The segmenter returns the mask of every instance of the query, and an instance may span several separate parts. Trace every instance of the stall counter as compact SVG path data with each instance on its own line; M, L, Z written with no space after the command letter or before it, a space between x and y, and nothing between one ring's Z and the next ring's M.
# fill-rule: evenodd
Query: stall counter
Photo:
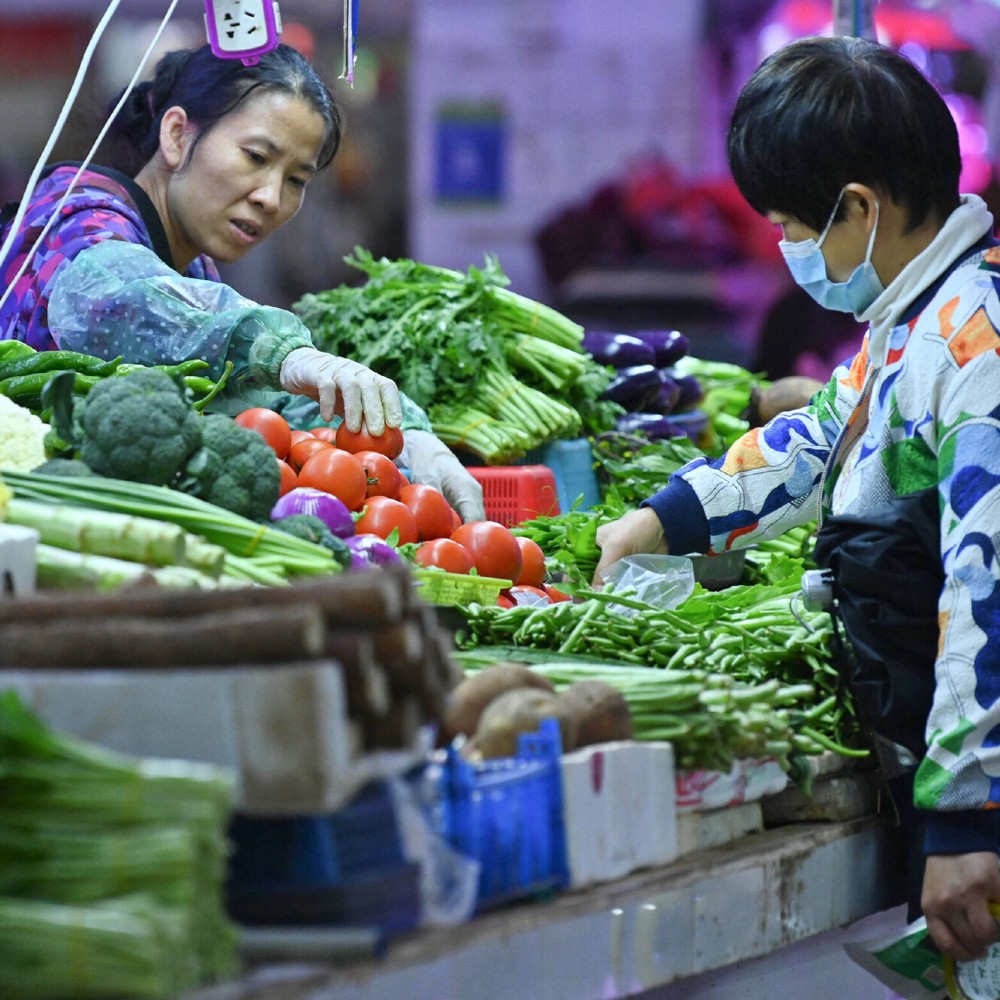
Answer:
M723 846L694 853L668 866L636 873L618 881L485 913L458 927L427 929L391 940L384 954L372 958L365 939L331 930L325 934L286 931L275 936L253 931L243 942L248 971L242 980L184 995L183 1000L392 1000L411 997L438 1000L590 1000L632 997L687 979L693 988L702 974L776 952L897 905L900 900L894 877L895 837L886 820L868 817L847 822L792 824L746 836ZM841 951L844 973L854 967ZM842 990L844 979L830 985Z

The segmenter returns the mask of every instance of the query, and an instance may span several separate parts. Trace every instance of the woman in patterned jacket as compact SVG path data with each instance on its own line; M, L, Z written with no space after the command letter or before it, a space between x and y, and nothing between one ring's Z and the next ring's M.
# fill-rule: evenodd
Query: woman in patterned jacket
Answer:
M853 514L929 489L936 491L940 513L938 633L933 692L926 725L926 752L915 771L913 800L922 822L924 865L921 906L939 948L960 960L980 956L1000 932L986 905L1000 898L1000 561L1000 297L1000 252L993 237L993 219L981 198L959 194L960 157L956 128L943 98L909 61L890 49L856 38L800 39L765 60L742 91L732 115L727 146L731 171L746 200L781 230L781 249L795 281L825 307L852 313L869 326L859 354L840 365L810 404L749 432L718 461L695 460L638 509L597 532L602 552L594 585L612 562L639 552L714 553L740 548L826 515Z
M319 407L299 406L312 420L342 418L355 431L364 424L377 436L387 426L404 426L404 460L414 479L442 490L465 521L484 517L481 486L432 432L423 411L401 398L393 381L353 361L315 350L309 332L295 314L249 300L221 281L214 261L235 262L290 220L300 210L308 182L331 162L341 139L341 118L331 93L307 60L295 49L281 44L250 67L235 59L219 59L205 46L166 54L158 63L153 79L136 87L111 125L121 169L60 164L49 167L27 201L26 212L0 270L0 337L24 340L37 349L63 349L150 365L203 358L217 377L228 359L235 365L230 389L218 404L233 411L252 405L283 406L289 393L314 400ZM14 205L0 219L0 247L9 235Z

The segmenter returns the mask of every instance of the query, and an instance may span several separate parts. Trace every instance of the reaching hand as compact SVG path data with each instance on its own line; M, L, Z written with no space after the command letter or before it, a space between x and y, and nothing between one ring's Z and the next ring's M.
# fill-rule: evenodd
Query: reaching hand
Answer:
M305 395L319 402L321 419L328 421L340 413L351 432L360 431L363 421L373 436L380 436L387 426L398 427L402 420L402 409L398 389L393 381L351 360L324 353L313 348L303 347L290 352L282 364L280 375L281 388L288 392Z
M413 481L431 486L441 491L463 521L483 520L485 516L483 490L479 482L474 478L445 444L432 433L416 429L404 431L404 448L396 462L410 470Z
M601 554L592 581L593 589L600 589L603 585L603 573L609 566L626 556L649 553L667 554L668 550L662 525L656 513L649 507L632 511L616 521L605 524L598 528L596 538Z
M959 855L932 855L927 857L921 903L929 932L941 951L957 960L966 961L984 957L987 947L1000 939L1000 926L987 908L990 901L1000 901L1000 865L997 854L990 850Z

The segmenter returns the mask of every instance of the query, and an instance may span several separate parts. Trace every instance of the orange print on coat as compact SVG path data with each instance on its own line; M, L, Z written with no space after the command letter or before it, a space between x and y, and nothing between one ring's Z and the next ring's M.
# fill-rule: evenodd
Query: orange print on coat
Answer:
M940 658L943 654L944 640L949 621L950 615L948 611L939 611L938 615L939 637L938 641L937 658Z
M721 469L726 475L733 475L737 473L765 466L767 463L759 448L758 439L760 428L754 428L742 436L729 450Z
M955 310L959 302L959 297L957 296L944 304L938 313L939 332L942 338L947 340L951 337L955 330L952 320Z
M986 263L995 264L1000 264L1000 247L991 247L986 250L983 255L983 259Z
M840 384L845 384L856 391L860 392L864 384L865 376L868 366L868 337L866 333L861 348L853 360L850 370L846 379L840 380Z
M1000 336L987 316L984 308L980 307L949 341L949 349L960 368L971 360L983 353L1000 348Z

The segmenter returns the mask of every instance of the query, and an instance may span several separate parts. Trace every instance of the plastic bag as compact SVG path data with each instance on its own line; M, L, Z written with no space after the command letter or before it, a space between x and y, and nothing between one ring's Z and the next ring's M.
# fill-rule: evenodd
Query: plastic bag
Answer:
M929 936L925 919L922 917L897 931L865 942L848 942L843 945L850 958L905 1000L948 1000L950 995L947 987L943 956Z
M673 609L685 601L693 593L695 582L693 562L684 556L653 554L640 554L626 557L614 563L603 572L604 590L628 595L661 610ZM636 609L617 604L611 604L608 609L628 617L633 617L641 612Z

